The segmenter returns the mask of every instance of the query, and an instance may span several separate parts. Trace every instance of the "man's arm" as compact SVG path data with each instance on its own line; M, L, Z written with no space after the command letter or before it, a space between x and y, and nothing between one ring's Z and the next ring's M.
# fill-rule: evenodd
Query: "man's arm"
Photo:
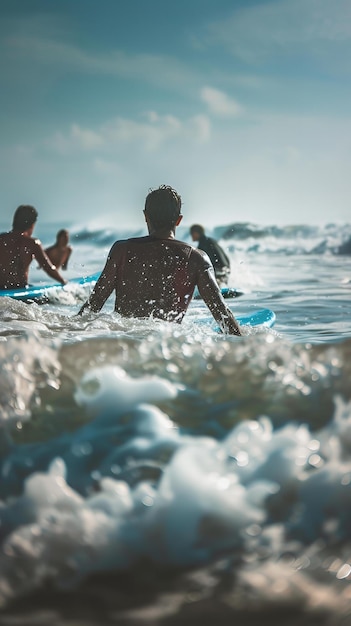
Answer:
M34 240L34 249L33 253L40 267L52 278L63 285L65 285L67 282L61 275L56 268L52 263L46 254L39 240Z
M94 312L100 311L103 306L115 287L116 279L116 273L117 267L112 247L108 256L105 266L88 299L81 308L78 313L80 316L87 308Z
M199 293L208 307L214 318L222 329L224 333L236 335L241 335L239 326L234 316L229 308L226 304L216 281L213 268L209 261L204 256L202 266L199 273L198 285Z

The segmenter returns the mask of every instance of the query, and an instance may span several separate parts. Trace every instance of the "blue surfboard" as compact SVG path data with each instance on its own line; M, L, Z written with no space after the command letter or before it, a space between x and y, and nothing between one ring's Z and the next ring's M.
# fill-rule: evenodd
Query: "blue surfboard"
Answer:
M64 290L72 284L77 285L81 285L96 282L100 276L100 272L87 276L70 279L66 286L59 283L54 283L43 285L28 286L23 288L10 290L0 290L0 296L7 296L24 302L29 301L43 302L47 301L51 290Z
M66 286L59 283L50 283L52 284L40 285L30 285L24 288L16 289L0 290L0 297L5 296L22 301L34 301L38 303L48 301L51 289L59 290L61 289L65 289ZM100 276L100 272L83 277L74 278L69 280L68 285L72 284L81 285L96 282ZM241 296L244 293L232 287L226 287L221 289L223 297L227 299ZM195 299L199 299L200 295L195 295Z
M239 314L234 316L240 325L259 326L269 327L269 328L273 326L276 320L276 314L272 310L268 309L261 309L245 315Z
M241 326L246 326L255 327L260 326L269 328L273 326L276 320L276 315L272 310L268 309L263 309L257 310L247 314L235 314L236 319ZM204 318L196 319L196 323L212 327L215 332L222 333L221 329L215 323L212 317L208 317Z
M244 294L244 292L237 289L233 287L223 287L222 289L221 287L221 292L224 299L227 299L236 298ZM200 295L196 290L194 297L197 300L202 299Z

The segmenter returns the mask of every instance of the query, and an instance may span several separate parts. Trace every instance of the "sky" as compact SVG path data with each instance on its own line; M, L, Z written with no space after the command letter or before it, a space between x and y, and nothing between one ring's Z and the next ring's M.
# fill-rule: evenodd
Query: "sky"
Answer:
M32 204L39 210L39 219L62 224L78 223L133 228L142 226L142 211L148 191L164 183L172 186L182 195L184 224L199 222L209 227L237 222L252 222L258 224L319 224L351 222L351 0L127 0L0 0L0 179L1 221L11 225L14 209L20 204Z

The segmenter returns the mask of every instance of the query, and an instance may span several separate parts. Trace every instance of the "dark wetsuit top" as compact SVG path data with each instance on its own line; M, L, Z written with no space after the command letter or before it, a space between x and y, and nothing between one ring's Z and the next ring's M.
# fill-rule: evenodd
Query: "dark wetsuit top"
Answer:
M213 265L216 275L222 273L224 268L230 269L230 261L228 257L224 251L215 239L202 235L199 240L198 245L198 249L200 249L206 253L210 259Z
M183 242L170 238L163 239L150 235L149 236L117 241L110 250L105 267L88 301L82 308L80 314L86 306L96 312L100 310L112 291L116 292L115 310L123 316L130 317L153 317L164 320L181 322L192 298L196 286L216 320L232 334L240 334L234 317L226 305L216 282L212 266L206 255Z
M60 282L63 280L45 253L39 240L26 236L21 233L14 231L0 234L0 289L13 289L25 287L28 283L28 274L31 261L35 258L47 274Z

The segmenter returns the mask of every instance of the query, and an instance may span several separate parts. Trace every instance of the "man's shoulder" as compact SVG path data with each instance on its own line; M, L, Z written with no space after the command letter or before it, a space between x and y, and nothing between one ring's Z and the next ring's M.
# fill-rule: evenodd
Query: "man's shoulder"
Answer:
M224 252L223 248L222 247L216 239L212 238L208 238L209 242L212 247L218 251Z
M170 238L168 239L162 239L148 235L145 236L132 237L130 238L121 240L117 240L112 246L118 248L123 247L127 247L144 245L155 244L154 245L167 243L176 247L182 246L190 249L190 245L180 240Z
M177 245L180 245L185 247L183 248L195 250L195 248L190 244L181 240L177 239L170 239L170 241Z
M11 231L7 231L0 233L0 237L3 239L9 239L13 238L13 232Z
M122 239L116 240L112 246L112 250L116 250L127 247L127 246L135 244L136 245L140 244L144 242L149 238L147 237L131 237L133 238Z
M191 257L192 262L205 269L207 269L212 266L211 261L208 255L208 253L200 248L195 248L191 246L190 247L192 248Z
M186 256L190 257L194 260L199 260L200 262L203 257L201 249L196 248L190 244L181 240L175 239L167 240L167 245L169 242L171 246L177 249L181 249Z
M219 245L217 240L215 238L211 237L207 237L207 241L212 245L217 246Z
M110 258L112 257L116 257L118 258L121 254L125 254L128 248L128 247L132 247L137 245L143 241L146 237L134 237L136 238L120 239L115 241L112 246L109 253Z
M26 236L21 233L14 231L9 231L7 232L0 233L0 239L5 240L12 241L21 246L21 245L32 248L37 247L41 247L41 241L38 239Z
M124 240L120 240L120 243L123 244L128 244L132 243L139 244L147 243L147 242L151 241L151 239L150 235L146 235L144 236L131 237L129 238Z
M38 248L42 248L42 245L41 240L40 240L37 238L28 238L28 239L34 247Z

